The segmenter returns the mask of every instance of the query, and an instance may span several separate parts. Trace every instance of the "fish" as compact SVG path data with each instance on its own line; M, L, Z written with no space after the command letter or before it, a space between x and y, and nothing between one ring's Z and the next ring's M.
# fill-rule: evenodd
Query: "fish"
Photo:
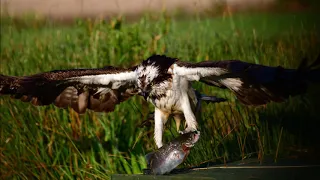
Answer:
M191 132L179 135L179 136L155 151L147 154L145 157L147 164L147 169L144 169L144 174L147 175L162 175L170 172L179 165L186 159L189 154L191 149L196 143L199 140L200 136L200 131L195 131Z

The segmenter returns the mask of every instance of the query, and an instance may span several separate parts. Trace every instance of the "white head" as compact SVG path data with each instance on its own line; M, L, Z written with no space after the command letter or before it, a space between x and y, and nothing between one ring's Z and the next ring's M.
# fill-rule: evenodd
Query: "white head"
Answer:
M169 67L177 60L164 56L158 55L154 55L145 60L138 66L136 70L138 79L137 81L137 85L141 94L146 100L150 94L154 89L159 87L159 85L171 78L171 74L167 74Z

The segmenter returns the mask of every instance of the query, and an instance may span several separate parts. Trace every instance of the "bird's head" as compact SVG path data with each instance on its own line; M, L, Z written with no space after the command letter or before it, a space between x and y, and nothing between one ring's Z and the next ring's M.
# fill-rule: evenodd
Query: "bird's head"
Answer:
M156 93L156 90L162 88L163 85L170 79L172 75L167 72L170 67L176 60L165 56L158 55L154 55L145 60L138 66L136 70L138 79L137 80L137 85L141 94L146 100L151 94Z

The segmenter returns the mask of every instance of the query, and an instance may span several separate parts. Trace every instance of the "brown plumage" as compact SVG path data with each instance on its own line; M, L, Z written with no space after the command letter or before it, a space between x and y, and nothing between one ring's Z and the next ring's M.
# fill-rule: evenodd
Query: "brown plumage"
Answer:
M212 86L216 86L220 88L228 88L234 93L240 102L246 105L253 105L257 106L266 104L272 101L277 102L282 102L290 96L302 94L306 92L309 81L316 82L320 82L320 55L311 65L307 66L307 59L303 59L297 69L286 69L280 66L276 67L273 67L249 63L237 60L213 61L207 61L196 63L191 63L180 61L176 63L181 67L191 68L206 67L208 68L213 67L217 67L227 71L227 73L219 76L216 75L202 76L199 81ZM227 78L239 79L242 83L238 90L236 90L220 81Z
M37 106L53 104L58 107L63 108L70 107L79 113L84 113L88 109L98 112L109 112L113 111L116 105L126 100L136 93L133 83L126 83L118 88L116 89L112 89L113 82L111 82L107 85L103 86L95 84L85 84L67 80L68 78L86 76L95 75L114 74L126 72L130 72L130 69L123 69L109 66L101 69L84 69L64 70L60 70L41 73L30 76L17 77L0 75L0 94L10 94L14 98L19 99L24 102L30 102L34 105L39 105ZM103 88L105 91L99 91L99 88Z

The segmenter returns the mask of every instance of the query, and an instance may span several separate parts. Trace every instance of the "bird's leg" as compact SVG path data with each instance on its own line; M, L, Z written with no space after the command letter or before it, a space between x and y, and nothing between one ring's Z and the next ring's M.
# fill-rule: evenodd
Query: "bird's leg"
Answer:
M187 127L185 130L181 131L178 132L181 134L187 133L189 132L196 131L197 129L197 123L195 115L192 110L188 96L186 95L187 96L183 96L181 100L182 100L181 103L182 110L186 121Z
M154 139L156 144L158 148L161 148L163 145L162 139L163 133L163 129L164 125L166 122L168 118L168 115L162 112L160 109L156 108L155 107L154 118L155 122L154 135Z

